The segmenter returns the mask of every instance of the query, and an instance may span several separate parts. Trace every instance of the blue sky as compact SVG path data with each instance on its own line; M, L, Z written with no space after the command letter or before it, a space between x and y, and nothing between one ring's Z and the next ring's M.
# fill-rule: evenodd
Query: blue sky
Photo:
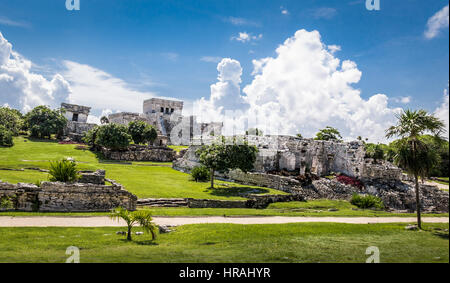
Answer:
M381 11L367 11L365 1L345 0L326 1L310 0L242 0L202 0L147 0L81 0L81 11L66 11L65 0L0 0L0 31L17 53L34 63L32 71L43 75L50 80L55 73L62 72L64 61L75 62L101 70L126 83L128 88L138 91L193 101L202 97L209 97L211 85L217 82L217 64L220 58L231 58L237 60L242 67L242 87L251 83L254 78L252 60L276 56L276 48L301 29L319 31L323 44L340 46L340 51L336 52L337 59L354 61L362 73L361 80L352 87L360 90L362 99L368 99L376 93L386 94L392 107L425 108L432 111L442 103L443 91L448 87L449 67L449 34L447 26L431 39L424 36L429 19L447 5L449 1L437 0L428 1L412 0L397 1L381 0ZM249 35L249 41L237 40L241 32ZM410 97L410 102L406 104L399 101L403 97Z

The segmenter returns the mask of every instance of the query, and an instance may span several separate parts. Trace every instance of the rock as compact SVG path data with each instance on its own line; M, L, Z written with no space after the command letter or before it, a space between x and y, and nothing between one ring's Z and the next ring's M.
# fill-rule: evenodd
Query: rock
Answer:
M330 212L335 212L340 210L335 208L331 208L327 210Z
M414 231L418 230L418 226L416 225L409 225L405 227L405 230Z
M115 233L117 234L115 235L126 235L127 233L123 231L119 231Z
M143 232L137 232L134 234L139 235L143 235L145 233Z
M158 226L160 234L169 233L173 231L171 230L170 230L168 226L163 225L159 225L161 226Z

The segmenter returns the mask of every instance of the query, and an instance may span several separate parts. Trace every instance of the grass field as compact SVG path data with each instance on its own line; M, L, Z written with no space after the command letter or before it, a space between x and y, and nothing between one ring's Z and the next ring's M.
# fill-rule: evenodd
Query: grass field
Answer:
M64 262L68 256L65 253L67 247L76 245L80 250L80 259L81 263L94 262L204 262L208 263L217 262L250 263L265 262L275 263L282 262L344 262L364 263L368 256L364 253L369 246L377 246L380 251L380 259L382 263L395 262L435 262L448 263L449 251L448 229L448 224L425 225L426 231L406 231L403 224L352 225L348 224L316 223L312 224L256 225L211 224L205 225L188 225L175 228L175 232L159 235L156 241L152 243L150 235L134 236L134 242L126 242L123 236L116 235L116 231L125 230L118 228L0 228L0 262Z
M139 162L116 162L103 160L90 151L84 150L77 150L75 145L61 145L54 141L34 140L19 136L15 141L15 146L11 148L0 148L0 168L18 169L27 168L34 168L49 169L49 162L69 157L76 160L80 170L90 170L105 169L107 173L107 178L114 179L123 185L129 191L135 194L140 198L182 198L213 199L228 199L232 200L245 199L241 196L246 193L265 194L285 194L280 191L252 186L245 186L233 183L218 181L218 190L209 190L209 183L199 183L192 181L190 175L171 169L171 163ZM0 170L0 180L13 183L24 182L33 183L48 180L48 174L33 170L13 171Z

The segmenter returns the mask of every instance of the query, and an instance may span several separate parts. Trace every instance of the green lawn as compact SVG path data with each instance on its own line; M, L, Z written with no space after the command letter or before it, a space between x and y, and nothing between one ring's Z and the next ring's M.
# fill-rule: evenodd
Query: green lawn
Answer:
M65 253L68 246L77 246L80 250L80 259L81 263L96 262L200 262L249 263L268 262L272 263L287 262L343 262L364 263L368 256L364 253L369 246L377 246L380 251L380 259L381 263L398 262L404 263L415 262L434 262L449 263L449 246L448 233L443 230L449 228L448 224L425 225L426 231L405 231L405 224L390 224L360 225L325 223L310 223L308 224L251 225L214 224L200 225L188 225L175 228L175 232L159 235L156 241L152 243L150 235L134 236L134 242L126 242L123 236L116 235L116 231L125 230L118 228L0 228L0 262L50 262L63 263L68 257Z
M185 149L187 149L190 147L186 146L179 146L169 145L168 147L176 151L177 152L179 152Z
M90 151L76 149L76 145L61 145L54 141L34 140L19 136L15 141L15 146L11 148L0 148L0 168L20 169L25 168L33 168L49 169L49 161L59 160L66 157L73 157L77 162L80 170L90 170L105 169L107 173L107 178L114 179L123 185L129 191L135 194L140 198L186 198L209 199L228 199L232 200L245 199L241 196L246 193L265 194L286 194L276 190L251 186L245 186L233 183L217 181L218 189L214 190L208 189L210 183L199 183L192 181L190 175L171 169L171 163L139 162L119 162L103 160ZM48 180L48 174L33 170L13 171L0 170L0 180L13 183L24 182L33 183Z

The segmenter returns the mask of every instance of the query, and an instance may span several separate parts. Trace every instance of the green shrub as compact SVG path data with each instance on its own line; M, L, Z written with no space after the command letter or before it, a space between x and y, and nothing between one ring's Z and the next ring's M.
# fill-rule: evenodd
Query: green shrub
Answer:
M197 166L199 167L194 167L191 171L191 175L193 179L197 182L207 182L210 178L210 170L204 166Z
M77 169L76 163L72 161L65 159L63 159L63 160L55 162L51 162L50 165L50 169L49 173L51 177L50 176L50 181L55 182L74 182L79 179L79 175Z
M23 126L23 117L19 110L8 108L10 107L0 107L0 124L10 131L11 131L14 136L17 136L20 132Z
M351 200L351 204L352 204L360 208L365 209L371 208L384 209L385 207L383 202L379 197L371 195L362 195L354 194Z
M60 137L63 133L63 130L67 124L67 120L63 114L63 110L53 110L45 106L38 106L31 111L25 115L25 120L26 124L30 131L32 137L43 138L50 138L54 134Z
M128 128L128 132L131 136L135 144L141 144L148 143L152 144L157 137L157 133L156 129L152 126L143 121L133 121L129 123Z
M0 146L11 147L14 145L13 138L13 133L4 127L5 126L0 125Z
M0 208L5 209L10 209L14 208L14 206L13 202L10 197L6 196L4 196L0 198Z
M128 133L128 127L123 125L113 123L111 124L103 125L99 127L96 133L95 144L114 150L120 150L128 148L132 137Z

